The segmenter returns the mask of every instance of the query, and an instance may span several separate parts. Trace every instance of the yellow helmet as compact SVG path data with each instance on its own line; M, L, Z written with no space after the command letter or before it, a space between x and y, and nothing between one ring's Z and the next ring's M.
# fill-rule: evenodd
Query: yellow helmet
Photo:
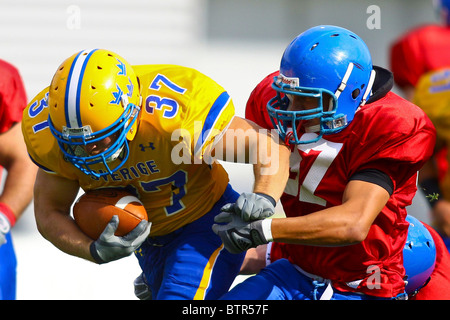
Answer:
M83 172L97 177L110 174L120 168L127 159L129 154L128 141L132 140L136 134L141 101L138 79L133 69L122 57L108 50L95 49L81 51L71 56L60 65L53 78L49 90L48 102L49 112L49 123L51 131L57 140L65 158ZM114 142L103 151L94 155L87 153L87 145L97 143L108 137L114 137Z

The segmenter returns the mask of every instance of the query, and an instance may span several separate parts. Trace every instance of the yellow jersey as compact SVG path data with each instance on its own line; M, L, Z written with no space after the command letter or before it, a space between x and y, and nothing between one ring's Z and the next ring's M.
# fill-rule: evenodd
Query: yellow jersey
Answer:
M229 181L227 173L219 163L212 161L205 161L215 142L217 142L230 123L235 113L233 102L227 92L213 80L194 69L172 65L142 65L133 67L139 79L142 101L137 135L129 144L130 154L124 165L112 174L97 178L85 174L65 160L57 142L51 133L48 124L47 88L38 94L29 104L23 114L22 130L30 157L43 170L71 180L77 180L84 191L108 187L125 187L136 194L144 204L152 224L151 237L167 234L199 218L209 211L223 194Z
M442 69L429 72L421 76L415 88L413 102L423 110L429 117L436 129L437 135L437 146L445 145L447 149L445 152L438 152L436 156L436 161L438 168L440 185L443 196L446 200L450 200L450 172L448 169L448 163L450 163L450 153L448 149L450 142L450 69Z
M423 110L424 110L436 128L438 138L445 140L446 142L450 142L450 69L443 69L441 70L429 72L421 76L415 88L413 102Z

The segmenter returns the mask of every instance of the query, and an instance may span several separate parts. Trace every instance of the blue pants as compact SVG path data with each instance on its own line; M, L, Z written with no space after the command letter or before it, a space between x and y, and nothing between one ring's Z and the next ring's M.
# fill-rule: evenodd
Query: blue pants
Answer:
M0 246L0 300L16 300L16 272L17 262L12 240L10 232L6 235L7 243Z
M281 259L272 263L260 271L260 273L247 279L243 282L237 285L220 299L224 300L319 300L327 289L328 284L315 281L300 272L286 259ZM355 293L339 292L334 289L329 300L375 300L377 299L384 300L386 299Z
M224 248L221 239L212 230L215 216L219 213L222 206L228 203L234 203L240 195L228 186L223 196L208 213L199 219L167 235L147 239L135 254L145 275L154 299L163 300L176 300L180 299L187 300L197 299L201 300L216 299L226 293L239 272L245 253L239 254L231 254Z

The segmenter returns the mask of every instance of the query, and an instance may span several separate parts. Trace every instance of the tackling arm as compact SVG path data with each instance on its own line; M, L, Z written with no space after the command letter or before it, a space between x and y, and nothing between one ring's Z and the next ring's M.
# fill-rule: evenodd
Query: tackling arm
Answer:
M296 217L267 219L245 222L238 217L229 215L227 221L214 221L219 222L230 222L226 225L213 224L213 231L220 236L227 250L232 253L238 253L267 243L271 241L296 244L323 246L341 246L355 244L363 241L367 237L370 227L377 216L389 199L390 195L385 189L375 184L358 180L351 180L345 190L342 204L312 213L308 215Z
M277 133L273 130L264 129L253 122L239 117L234 117L230 125L218 145L223 147L222 154L226 156L225 161L243 162L253 164L253 168L255 179L253 190L256 193L262 193L271 196L276 202L281 197L289 175L289 162L290 150L279 138ZM231 153L234 157L229 157Z
M365 239L373 222L386 204L390 196L388 192L383 188L375 184L358 180L352 180L348 184L344 192L342 204L337 206L318 211L305 216L281 219L273 219L271 227L272 234L274 241L279 242L294 243L312 245L339 246L359 243Z

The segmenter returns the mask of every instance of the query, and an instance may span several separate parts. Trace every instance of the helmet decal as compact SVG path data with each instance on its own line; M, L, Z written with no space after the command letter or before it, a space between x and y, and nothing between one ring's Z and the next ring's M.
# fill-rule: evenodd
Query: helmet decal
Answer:
M119 69L118 75L121 75L126 76L126 67L124 63L120 60L116 58L116 60L120 63L116 65Z
M111 102L110 100L110 104L115 104L119 105L121 101L122 95L123 97L123 92L119 85L117 83L116 85L117 90L116 92L112 92L112 94L114 97L114 98Z
M128 90L127 96L131 98L133 94L134 86L130 78L128 78L129 84L126 85Z

